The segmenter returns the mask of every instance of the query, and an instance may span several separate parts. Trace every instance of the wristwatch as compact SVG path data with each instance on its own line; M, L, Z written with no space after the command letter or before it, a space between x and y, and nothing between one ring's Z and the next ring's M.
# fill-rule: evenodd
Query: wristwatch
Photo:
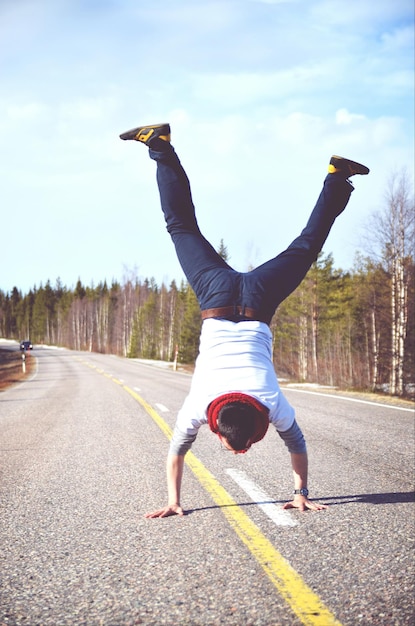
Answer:
M301 495L307 497L309 493L308 489L306 488L302 488L300 489L295 489L294 491L294 495Z

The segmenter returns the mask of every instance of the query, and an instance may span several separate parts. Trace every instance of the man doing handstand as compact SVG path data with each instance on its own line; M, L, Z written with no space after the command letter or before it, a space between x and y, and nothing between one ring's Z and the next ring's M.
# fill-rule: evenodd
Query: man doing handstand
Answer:
M194 441L201 425L206 424L217 434L224 446L236 453L243 453L264 437L271 421L290 452L294 479L294 498L285 504L284 508L320 510L326 507L308 499L308 461L305 440L295 418L294 410L280 390L272 359L272 336L269 325L278 306L300 283L317 257L337 216L345 209L354 187L347 178L356 174L369 174L369 168L339 156L332 156L322 191L303 231L282 253L249 272L236 272L215 250L199 231L188 178L170 142L170 126L166 123L138 127L119 136L125 140L136 140L148 146L150 158L157 162L157 179L162 211L181 266L199 302L203 322L199 350L190 390L178 415L167 459L168 504L162 508L145 516L151 518L185 514L179 502L185 455Z

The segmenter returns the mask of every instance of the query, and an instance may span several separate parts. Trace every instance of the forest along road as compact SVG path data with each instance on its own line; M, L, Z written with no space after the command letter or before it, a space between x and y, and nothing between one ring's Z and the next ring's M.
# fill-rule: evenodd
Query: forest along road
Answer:
M282 511L282 504L292 497L292 480L288 452L274 430L245 455L234 455L222 448L217 438L203 426L185 468L182 503L186 516L149 520L143 515L166 504L165 467L169 431L190 385L190 375L116 357L43 348L34 350L30 358L37 358L37 371L31 379L0 394L1 509L0 514L0 624L15 625L235 625L409 625L414 623L413 411L406 409L286 390L307 439L310 459L310 496L330 506L322 512Z

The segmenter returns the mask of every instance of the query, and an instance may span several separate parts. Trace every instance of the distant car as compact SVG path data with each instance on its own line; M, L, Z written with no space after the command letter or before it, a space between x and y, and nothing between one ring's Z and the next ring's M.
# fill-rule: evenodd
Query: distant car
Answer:
M20 344L20 349L21 351L32 350L33 348L33 346L31 342L29 341L22 341Z

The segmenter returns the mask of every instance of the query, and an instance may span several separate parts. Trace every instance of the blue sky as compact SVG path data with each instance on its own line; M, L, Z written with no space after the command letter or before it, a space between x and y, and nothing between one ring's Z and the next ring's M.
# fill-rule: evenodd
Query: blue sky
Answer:
M243 271L264 261L284 249L303 226L321 188L331 154L339 154L363 162L371 168L369 177L354 177L355 189L346 212L337 221L323 251L332 253L336 268L351 269L357 251L365 252L367 217L382 206L390 175L406 168L412 177L414 166L413 0L349 0L348 4L324 0L151 0L2 0L0 7L0 204L0 290L9 291L16 286L25 293L31 288L59 278L66 287L73 287L79 278L87 285L129 277L154 278L160 284L184 278L162 220L155 178L155 167L141 143L120 141L118 134L140 124L169 121L172 128L172 141L189 175L200 227L216 248L223 238L233 267Z

